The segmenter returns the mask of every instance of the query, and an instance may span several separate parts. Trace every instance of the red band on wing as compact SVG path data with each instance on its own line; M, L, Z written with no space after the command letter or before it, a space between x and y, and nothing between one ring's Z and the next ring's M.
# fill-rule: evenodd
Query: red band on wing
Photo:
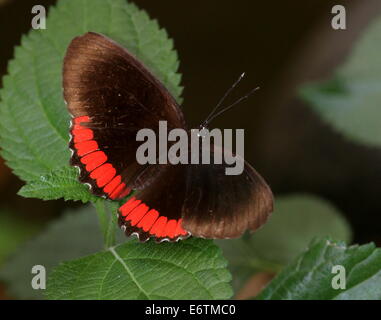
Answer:
M105 186L103 190L108 194L112 194L114 190L116 190L117 187L122 185L121 181L122 181L121 177L122 176L118 175L109 183Z
M119 208L120 213L121 211L122 216L126 216L127 215L136 207L141 203L141 200L135 200L135 198L133 197L129 199L123 206Z
M137 225L137 227L139 227L143 229L143 231L148 232L146 231L150 230L153 225L158 218L159 217L159 213L156 210L152 209L141 219Z
M73 119L74 124L79 124L83 123L90 122L90 117L88 116L79 116L81 117L77 117Z
M121 198L127 196L131 191L122 181L121 175L118 175L116 170L112 164L108 162L108 158L105 152L99 150L99 145L94 139L94 135L93 131L82 124L92 122L88 116L74 118L74 124L71 132L73 136L74 148L81 165L89 174L89 178L93 180L97 187L102 189L105 194L111 199ZM166 239L173 240L190 235L187 231L182 228L181 223L182 219L169 219L164 216L160 216L160 214L156 209L151 209L145 204L135 198L131 198L119 209L120 215L126 226L138 233L145 233L145 237L153 236L159 239Z
M91 172L90 177L95 180L96 180L98 187L102 188L103 187L107 185L115 176L116 175L116 171L112 165L108 163L106 163L97 168Z
M139 228L144 232L149 234L149 236L154 236L159 239L176 239L188 235L189 233L181 227L182 219L177 220L173 219L169 220L164 216L160 216L160 213L154 209L150 209L147 205L134 197L131 197L119 210L119 211L123 221L126 222L129 227L135 227Z
M90 141L85 141L77 143L76 142L74 146L75 148L79 157L82 157L88 154L98 150L99 147L98 146L97 142L93 140L88 140Z
M164 230L167 222L167 218L163 216L160 216L154 224L150 231L149 231L150 233L158 238L163 237L164 235Z
M130 212L126 218L126 220L129 220L131 225L134 226L139 222L148 211L149 209L149 207L144 204L139 204L135 209Z
M86 170L89 172L93 171L95 169L106 162L107 161L107 157L105 153L101 151L97 151L89 154L81 158L81 162L86 165Z
M78 129L74 128L74 129L72 132L74 136L74 142L77 143L81 142L86 141L92 140L94 138L93 131L89 129Z
M118 198L123 198L130 194L131 193L131 189L130 188L126 188L126 185L123 183L122 183L109 195L110 199L114 200Z
M81 116L73 119L73 126L71 132L73 139L75 152L78 157L81 164L88 173L90 178L94 181L97 187L103 189L103 192L111 199L123 198L131 192L122 181L121 175L117 175L117 171L112 164L107 162L108 158L105 152L99 150L99 145L94 139L94 131L82 124L92 122L89 116Z
M175 235L175 233L177 225L178 222L175 220L173 219L168 221L165 228L164 233L166 235L170 238L173 238Z

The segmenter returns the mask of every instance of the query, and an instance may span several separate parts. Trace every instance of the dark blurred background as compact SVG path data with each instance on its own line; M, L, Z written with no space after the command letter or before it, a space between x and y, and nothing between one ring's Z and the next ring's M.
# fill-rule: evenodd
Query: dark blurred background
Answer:
M180 71L183 75L184 97L183 109L190 125L197 126L243 70L248 75L237 90L236 98L259 84L261 90L244 103L215 121L214 126L224 128L246 128L245 157L267 180L276 195L298 192L314 193L331 201L348 219L354 231L354 242L381 241L381 204L380 197L381 167L381 151L353 143L322 122L297 96L297 89L304 83L327 78L341 61L345 58L354 42L374 16L381 13L381 0L352 0L348 1L314 0L305 1L301 0L276 1L252 0L216 1L134 0L137 5L159 21L173 39L181 62ZM0 76L5 75L8 60L13 57L14 46L19 44L21 36L30 29L31 7L37 3L48 7L56 2L52 0L0 0ZM78 205L61 201L46 202L30 199L23 199L15 194L23 184L0 162L0 208L9 208L23 218L34 222L43 223L59 215L65 207ZM336 4L344 4L347 10L347 31L334 31L331 27L331 7Z

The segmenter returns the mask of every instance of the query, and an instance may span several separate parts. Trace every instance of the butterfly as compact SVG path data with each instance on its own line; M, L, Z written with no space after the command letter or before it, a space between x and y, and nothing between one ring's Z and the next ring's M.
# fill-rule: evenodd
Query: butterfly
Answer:
M245 160L243 173L239 175L225 175L226 164L152 165L140 165L136 159L136 150L142 142L136 141L136 133L143 128L150 128L157 134L159 121L167 121L168 129L181 128L188 130L181 109L164 85L136 58L124 48L105 35L89 32L72 40L64 57L63 76L64 99L72 119L70 130L71 165L79 168L79 181L89 186L90 191L98 196L113 200L120 200L132 194L118 210L118 222L128 237L134 233L142 242L154 237L157 242L166 241L176 241L192 236L207 238L232 238L241 236L246 230L256 230L265 223L273 209L273 198L271 190L262 177Z

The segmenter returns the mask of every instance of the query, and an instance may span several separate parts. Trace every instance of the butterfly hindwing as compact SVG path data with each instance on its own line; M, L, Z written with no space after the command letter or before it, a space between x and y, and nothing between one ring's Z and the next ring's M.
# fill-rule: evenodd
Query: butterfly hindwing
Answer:
M158 241L166 240L173 241L192 235L207 238L232 238L239 237L248 229L254 231L265 223L273 209L273 198L271 190L263 179L248 163L244 161L244 169L241 175L226 175L226 164L216 164L164 165L158 178L150 185L136 194L132 200L119 210L119 222L128 235L136 233L142 241L154 236Z
M128 202L119 209L119 224L128 236L134 233L138 236L141 241L147 240L151 237L155 237L158 242L165 240L174 241L188 237L191 234L182 227L182 208L186 192L186 165L154 165L149 168L147 174L151 174L152 170L159 172L156 179L149 185L143 189L138 191Z

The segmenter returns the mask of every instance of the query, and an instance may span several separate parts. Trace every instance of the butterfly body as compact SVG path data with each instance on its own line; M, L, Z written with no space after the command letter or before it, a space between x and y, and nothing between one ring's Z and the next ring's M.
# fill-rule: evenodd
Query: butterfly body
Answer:
M166 121L169 130L179 128L187 131L190 137L182 112L174 99L163 85L130 53L112 40L102 35L90 32L74 39L69 46L65 57L63 74L64 97L69 111L73 118L70 130L71 138L69 147L72 151L71 164L79 168L79 181L90 186L90 191L96 195L115 200L128 196L134 190L138 190L119 210L119 224L127 235L136 234L142 242L152 237L159 241L177 241L191 235L208 238L231 238L240 236L246 229L255 230L265 222L272 210L273 200L271 191L261 176L245 161L242 174L233 176L225 175L225 169L230 166L225 162L218 164L152 164L142 165L137 162L136 151L141 143L136 138L137 132L144 127L159 135L159 122ZM201 133L200 140L205 139L205 134Z

